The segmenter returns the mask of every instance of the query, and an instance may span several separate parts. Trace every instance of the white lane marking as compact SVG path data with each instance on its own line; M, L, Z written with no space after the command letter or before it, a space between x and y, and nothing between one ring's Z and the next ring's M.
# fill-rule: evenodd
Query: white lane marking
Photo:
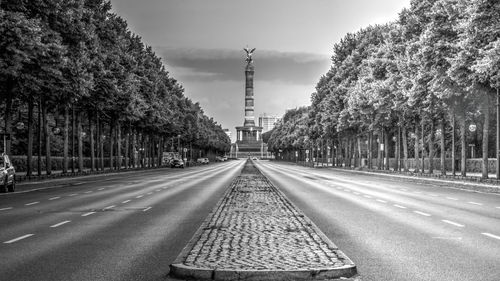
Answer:
M92 193L94 191L85 191L87 192L83 192L86 194Z
M428 217L432 215L423 212L417 211L412 211L415 213L423 216L427 216Z
M464 227L464 225L451 221L447 220L442 220L443 222L459 227Z
M111 206L106 207L102 210L110 209L115 207L115 205L111 205Z
M157 189L156 192L160 192L161 190L162 189Z
M372 196L367 195L363 195L363 197L368 198L372 198Z
M480 203L469 201L471 202L467 202L467 203L475 205L480 205L480 206L484 204Z
M145 195L138 195L140 196L136 196L135 198L141 198Z
M51 197L53 198L49 198L49 200L56 200L62 198L60 197Z
M97 212L89 212L81 215L83 216L81 217L85 217L93 214Z
M104 188L98 188L100 189L96 189L98 190L101 191L99 190L104 190Z
M148 194L147 192L147 195L151 195L152 193L153 192L149 192Z
M35 205L33 204L37 204L40 202L37 201L35 202L33 202L25 204L26 206Z
M387 203L387 201L379 199L376 199L376 201L383 203Z
M451 197L446 197L446 199L453 200L457 201L459 199Z
M419 191L414 191L414 193L419 194L423 193Z
M407 207L396 204L392 205L396 207L398 208L405 209L407 208Z
M480 233L482 234L489 237L500 240L500 236L494 235L490 233Z
M3 208L0 208L0 211L9 210L13 208L11 207L7 207Z
M148 207L144 209L143 212L145 212L151 209L153 207Z
M439 195L435 194L427 194L434 197L439 197Z
M71 221L68 220L66 221L65 221L55 224L49 227L54 228L55 228L68 223Z
M408 190L404 188L402 188L399 190L406 191Z
M124 204L130 202L132 200L126 200L121 203Z
M356 195L360 195L360 193L356 192L352 192Z
M8 244L13 243L26 238L33 236L35 234L28 234L15 238L14 239L3 242L3 243Z
M70 196L75 196L79 194L69 194L71 195L67 195L69 196L72 197Z
M495 208L500 209L500 205L499 207L497 207Z

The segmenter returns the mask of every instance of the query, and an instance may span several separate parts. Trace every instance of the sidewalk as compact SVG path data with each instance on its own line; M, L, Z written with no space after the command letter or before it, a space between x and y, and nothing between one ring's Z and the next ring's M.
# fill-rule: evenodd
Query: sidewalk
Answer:
M318 280L346 278L356 275L356 265L340 250L297 208L256 169L251 162L247 162L240 176L235 179L226 192L224 196L171 266L171 275L178 278L205 280Z
M431 174L428 170L424 170L424 173L415 173L412 168L408 172L389 170L368 169L365 167L360 168L358 167L334 167L330 164L314 163L316 165L305 165L307 166L317 168L325 168L336 169L353 172L394 177L408 179L406 180L431 182L453 187L475 191L494 193L500 193L500 180L497 180L495 174L490 173L488 179L483 179L481 173L468 172L466 176L461 176L459 171L454 177L449 170L446 175L441 175L441 170L436 170ZM303 163L287 162L292 164L304 166Z

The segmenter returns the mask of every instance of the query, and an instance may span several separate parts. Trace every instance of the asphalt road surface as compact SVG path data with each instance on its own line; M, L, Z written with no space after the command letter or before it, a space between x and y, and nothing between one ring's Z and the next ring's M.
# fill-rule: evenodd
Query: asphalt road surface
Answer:
M241 169L244 161L240 160L182 169L163 169L60 180L30 185L41 188L34 191L0 195L0 280L166 280L167 269L221 197L225 189ZM355 262L362 281L395 280L399 281L444 280L462 281L467 280L500 281L500 195L472 192L380 176L361 175L345 171L306 168L289 164L264 161L255 161L264 174L298 207L345 253Z
M114 174L97 177L84 177L72 180L61 180L40 184L41 189L34 191L0 195L0 280L52 280L165 280L168 268L221 197L226 188L242 167L244 161L231 161L182 169L160 169L137 172Z
M500 195L472 192L429 184L415 183L408 180L360 174L351 172L328 169L315 169L280 163L261 161L257 161L262 172L278 187L349 257L355 262L362 280L427 281L462 281L466 280L496 281L500 280Z

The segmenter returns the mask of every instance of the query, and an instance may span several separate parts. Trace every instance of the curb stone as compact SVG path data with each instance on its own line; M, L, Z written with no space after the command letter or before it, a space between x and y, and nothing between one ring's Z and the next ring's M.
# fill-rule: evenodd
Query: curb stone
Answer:
M170 266L170 276L183 279L210 280L247 280L251 281L256 280L274 281L285 280L358 280L360 279L347 279L357 274L356 266L335 244L328 239L324 233L277 189L255 166L257 177L248 177L245 182L241 175L233 181L217 204L175 260ZM264 189L259 189L270 202L276 197L278 201L274 207L279 208L280 219L292 225L298 224L303 226L301 235L307 234L310 239L295 253L305 255L323 253L329 257L325 260L317 257L312 259L300 260L290 254L290 249L283 249L279 247L295 264L283 266L283 261L279 260L264 267L262 265L245 263L243 266L235 261L244 261L248 256L242 257L241 249L253 251L252 256L257 251L267 250L259 245L255 245L241 238L249 228L238 228L238 222L229 221L229 225L220 226L221 230L214 223L223 221L227 224L227 220L234 214L234 207L241 210L242 206L233 207L238 203L237 197L243 186L248 188L248 183L256 179L265 183ZM280 241L294 237L298 239L303 236L295 236L277 231L271 226L270 230L252 229L252 235L258 235L258 241L264 240L270 243L275 240ZM243 241L242 245L238 244L235 250L237 256L231 255L231 265L226 264L228 256L222 256L221 260L214 262L212 257L218 255L225 244L236 240ZM255 257L259 262L263 261L268 262L276 257L280 259L279 253L271 253L271 259L269 254ZM254 209L244 212L244 219L256 220L263 219L257 214L251 213ZM236 233L226 232L223 228L234 230L236 227ZM218 241L220 236L231 241ZM267 225L268 220L255 222ZM255 188L264 186L259 184ZM215 233L215 241L212 234ZM282 210L286 211L283 216Z

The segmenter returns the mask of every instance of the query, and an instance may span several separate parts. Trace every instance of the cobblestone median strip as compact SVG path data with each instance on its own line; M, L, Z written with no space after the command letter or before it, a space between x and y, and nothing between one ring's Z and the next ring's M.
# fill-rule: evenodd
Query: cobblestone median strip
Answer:
M172 277L202 280L326 280L351 277L356 274L356 268L353 262L342 252L297 208L253 166L249 160L241 173L232 183L222 198L181 253L170 267Z

